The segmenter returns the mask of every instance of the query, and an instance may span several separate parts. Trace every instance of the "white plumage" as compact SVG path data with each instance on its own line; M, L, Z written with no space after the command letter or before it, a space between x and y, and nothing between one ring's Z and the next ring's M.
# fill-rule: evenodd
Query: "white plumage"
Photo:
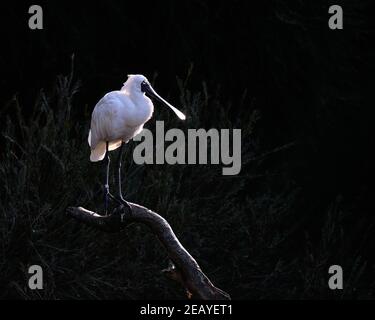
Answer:
M104 185L105 195L104 207L105 215L108 215L108 202L109 198L113 199L131 209L129 205L124 199L121 190L121 160L123 152L123 143L127 142L136 135L141 132L143 126L152 116L154 109L153 103L146 94L164 104L173 110L180 119L185 120L185 115L158 95L151 86L147 78L142 75L129 75L121 90L109 92L97 103L93 111L91 121L91 126L88 137L88 142L91 148L90 160L94 162L103 160L106 155L106 178ZM114 150L121 146L118 161L118 198L114 197L109 190L109 178L110 160L107 151L107 143L108 145L108 151Z
M122 141L127 142L141 131L144 125L152 116L154 108L152 101L141 91L141 83L148 80L142 75L129 75L121 90L109 92L97 103L92 113L91 126L88 138L88 142L91 148L90 160L93 162L103 160L106 152L106 141L109 142L109 151L114 150L120 146Z

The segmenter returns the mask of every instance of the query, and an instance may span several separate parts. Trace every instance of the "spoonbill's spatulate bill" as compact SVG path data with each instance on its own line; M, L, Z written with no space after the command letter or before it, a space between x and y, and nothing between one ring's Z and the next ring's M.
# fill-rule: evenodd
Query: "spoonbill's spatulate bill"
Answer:
M106 157L106 178L104 187L105 189L105 214L108 214L108 199L110 198L122 204L129 206L122 196L121 189L121 163L124 144L136 135L141 132L143 126L152 116L154 109L153 103L149 97L153 98L172 109L180 119L185 120L186 118L184 114L157 94L150 84L146 77L142 75L129 75L121 90L109 92L96 105L92 113L91 126L88 138L88 142L91 148L90 160L94 162L102 160ZM109 191L109 168L110 160L108 152L120 148L119 156L117 161L118 171L118 197L113 196Z
M142 87L142 91L146 93L151 97L163 103L167 106L170 107L181 120L185 120L186 118L186 116L180 111L169 103L164 99L158 95L155 91L148 83L144 82L141 86Z

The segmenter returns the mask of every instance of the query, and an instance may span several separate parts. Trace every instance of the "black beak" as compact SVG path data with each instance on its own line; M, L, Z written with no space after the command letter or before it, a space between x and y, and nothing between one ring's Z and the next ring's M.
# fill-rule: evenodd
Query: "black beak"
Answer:
M144 81L141 84L141 90L150 97L155 99L172 109L181 120L185 120L186 118L186 116L180 111L169 103L155 92L155 91L148 82Z

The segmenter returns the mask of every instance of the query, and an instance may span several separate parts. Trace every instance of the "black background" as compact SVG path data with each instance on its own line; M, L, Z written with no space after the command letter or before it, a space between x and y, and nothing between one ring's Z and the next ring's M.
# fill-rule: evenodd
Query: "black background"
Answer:
M291 205L289 216L282 221L281 226L293 226L280 254L288 258L306 253L305 240L311 237L311 246L318 250L323 226L329 210L334 204L345 213L341 221L346 239L341 260L344 265L353 265L359 259L364 271L348 296L367 298L374 296L374 229L373 198L371 173L374 160L371 153L373 142L371 109L373 105L371 94L374 70L373 53L370 49L373 30L366 15L371 12L370 1L269 1L265 2L217 1L209 4L198 1L133 2L108 0L104 2L39 2L44 11L44 30L31 31L28 27L28 7L32 4L25 2L3 5L1 10L0 103L4 106L16 95L22 107L23 116L30 120L35 101L41 88L48 92L54 91L56 75L70 73L71 57L74 53L74 74L82 84L72 103L78 108L71 121L89 123L85 109L91 111L100 97L106 92L120 88L129 73L141 73L152 79L157 90L171 101L180 101L176 78L184 78L190 69L189 91L201 91L203 84L216 100L221 101L220 108L238 128L242 128L241 117L256 110L261 114L254 128L254 138L257 142L257 155L292 142L294 146L284 152L276 152L259 165L261 173L278 172L281 177L261 183L244 182L240 198L267 189L271 183L281 194L285 185L293 185L299 190ZM328 26L328 7L333 4L341 4L344 11L344 30L330 30ZM318 289L306 287L289 296L295 298L338 297ZM236 298L241 298L241 292L227 275L219 279L228 292L237 292ZM16 116L12 107L3 107L1 115L3 124L7 116L14 120ZM260 297L282 297L279 292L272 295L273 288L279 284L277 280L268 287L271 293ZM208 103L206 114L218 112L216 103ZM202 125L217 127L214 119L203 118ZM250 272L242 281L255 286ZM213 216L215 227L220 227L220 217ZM299 286L299 281L292 282L288 290ZM334 264L334 254L324 262ZM2 283L8 285L11 279L4 276ZM3 140L1 154L8 153ZM5 296L17 296L10 288ZM303 258L301 264L305 267L310 263ZM142 296L142 289L138 288L136 297ZM252 170L252 166L246 166L243 171ZM256 292L245 297L256 298ZM281 293L285 285L284 281L280 286ZM10 263L3 254L4 263ZM112 298L103 294L100 298ZM207 264L220 262L211 260Z

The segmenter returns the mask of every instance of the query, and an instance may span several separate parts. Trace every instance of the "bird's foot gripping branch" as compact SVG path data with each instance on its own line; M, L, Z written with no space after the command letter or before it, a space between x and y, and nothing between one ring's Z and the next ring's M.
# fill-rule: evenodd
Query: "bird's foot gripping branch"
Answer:
M68 207L67 214L81 222L107 232L119 232L132 223L142 223L148 226L161 242L165 248L171 261L172 261L168 268L163 270L164 274L170 278L179 282L185 288L189 298L208 300L230 300L229 294L214 286L208 278L202 271L198 264L195 260L182 245L177 238L168 222L162 217L156 213L140 205L129 203L131 210L121 205L114 210L113 214L106 216L102 216L94 212L85 209L81 207Z

